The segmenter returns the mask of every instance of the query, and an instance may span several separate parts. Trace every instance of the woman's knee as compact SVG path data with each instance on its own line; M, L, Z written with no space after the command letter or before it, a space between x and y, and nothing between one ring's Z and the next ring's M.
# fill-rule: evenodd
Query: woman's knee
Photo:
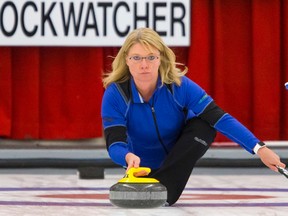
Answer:
M216 136L217 133L215 129L207 122L198 117L194 117L196 118L189 119L187 122L183 131L184 133L188 133L191 136L193 136L193 139L197 141L197 138L202 139L203 139L211 144L214 140Z

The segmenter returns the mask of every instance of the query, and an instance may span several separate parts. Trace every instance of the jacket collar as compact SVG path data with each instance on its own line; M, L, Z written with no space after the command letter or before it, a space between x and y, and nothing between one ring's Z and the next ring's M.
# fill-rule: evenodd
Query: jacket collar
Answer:
M141 95L138 91L134 80L132 76L131 78L131 85L132 101L135 103L145 103L144 100ZM161 88L161 79L159 75L157 82L157 86L154 92L154 95L156 91L160 88Z

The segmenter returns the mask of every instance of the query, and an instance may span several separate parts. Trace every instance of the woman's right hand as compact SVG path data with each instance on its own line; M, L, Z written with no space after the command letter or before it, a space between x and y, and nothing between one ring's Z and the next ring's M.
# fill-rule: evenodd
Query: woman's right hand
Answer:
M132 153L127 153L125 157L125 158L127 165L127 170L128 170L133 167L138 168L140 164L140 158L134 154Z
M135 167L133 168L138 168L140 165L141 160L140 159L138 156L132 153L127 153L125 157L125 158L127 165L127 169L126 173L130 168ZM141 176L145 176L149 174L149 173L145 172L147 171L141 170L143 171L136 172L135 171L134 176L138 177Z

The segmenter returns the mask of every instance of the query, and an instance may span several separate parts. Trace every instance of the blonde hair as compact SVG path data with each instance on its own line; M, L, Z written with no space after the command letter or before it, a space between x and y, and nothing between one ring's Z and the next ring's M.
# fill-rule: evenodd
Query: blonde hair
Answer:
M129 50L134 44L139 43L149 49L152 47L158 49L161 56L161 60L159 68L159 72L162 82L162 86L164 83L167 84L176 83L177 85L181 85L181 77L185 75L188 71L187 67L182 64L176 62L176 57L173 51L165 44L160 36L153 30L149 28L140 28L131 32L126 39L123 45L119 51L112 64L112 72L105 74L102 80L104 88L106 88L113 82L123 82L129 79L131 75L130 74L129 69L126 63L126 57ZM185 67L183 71L176 66L181 65Z

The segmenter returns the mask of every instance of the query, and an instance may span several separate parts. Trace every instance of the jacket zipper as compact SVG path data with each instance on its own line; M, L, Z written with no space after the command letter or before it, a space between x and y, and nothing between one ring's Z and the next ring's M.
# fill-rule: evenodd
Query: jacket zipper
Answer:
M161 138L157 122L156 117L156 115L155 110L153 105L149 105L151 106L151 109L153 117L154 123L155 125L158 138L166 154L168 154L168 151L163 142L162 138Z

